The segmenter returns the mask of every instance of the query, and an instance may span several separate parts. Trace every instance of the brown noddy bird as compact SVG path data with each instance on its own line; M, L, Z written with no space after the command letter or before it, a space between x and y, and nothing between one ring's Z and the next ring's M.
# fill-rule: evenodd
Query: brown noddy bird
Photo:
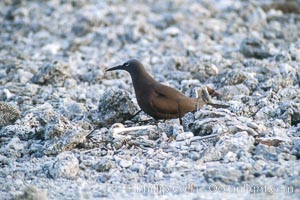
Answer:
M142 63L135 59L131 59L123 64L111 68L105 71L123 70L127 71L131 76L138 104L143 111L155 119L167 119L180 118L180 124L182 124L181 118L188 112L195 112L197 108L202 107L206 104L210 105L217 108L225 108L229 106L225 105L222 105L206 102L198 98L191 98L186 96L182 93L172 88L159 83L152 77L148 74L144 67Z

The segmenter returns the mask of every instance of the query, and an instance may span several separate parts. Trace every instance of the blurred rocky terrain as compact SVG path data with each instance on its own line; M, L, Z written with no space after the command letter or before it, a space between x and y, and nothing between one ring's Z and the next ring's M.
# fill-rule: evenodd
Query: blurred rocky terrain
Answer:
M285 199L299 199L300 191L300 0L255 0L169 0L165 1L147 0L47 0L1 0L0 6L0 199L184 199L229 199L238 197L242 199L264 198ZM195 96L195 89L208 86L216 90L221 95L212 99L230 105L229 109L217 109L207 106L195 113L188 113L183 119L183 127L176 120L140 122L149 118L144 112L130 120L139 109L137 105L129 74L122 72L105 73L105 69L125 62L131 58L139 59L157 81L178 89L188 96Z

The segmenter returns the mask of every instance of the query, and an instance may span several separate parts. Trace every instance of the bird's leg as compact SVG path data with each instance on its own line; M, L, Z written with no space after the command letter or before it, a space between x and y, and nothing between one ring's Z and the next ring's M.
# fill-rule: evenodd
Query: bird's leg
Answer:
M94 128L86 137L88 139L90 139L92 134L98 127Z
M179 101L178 104L178 110L177 108L178 112L178 116L180 123L181 126L182 124L181 114L180 107L179 103L180 103Z
M129 120L131 120L141 112L143 110L140 110L136 112Z

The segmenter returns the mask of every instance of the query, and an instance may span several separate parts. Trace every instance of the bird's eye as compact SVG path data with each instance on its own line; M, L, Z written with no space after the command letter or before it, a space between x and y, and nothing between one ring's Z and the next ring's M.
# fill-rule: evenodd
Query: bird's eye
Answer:
M127 62L123 65L126 67L130 66L129 65L129 63Z

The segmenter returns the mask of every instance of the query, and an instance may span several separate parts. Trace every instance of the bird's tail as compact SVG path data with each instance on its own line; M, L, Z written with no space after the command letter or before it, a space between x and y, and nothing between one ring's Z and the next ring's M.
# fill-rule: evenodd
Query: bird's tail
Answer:
M206 103L209 105L215 108L227 108L231 106L228 105L220 104L210 103Z

